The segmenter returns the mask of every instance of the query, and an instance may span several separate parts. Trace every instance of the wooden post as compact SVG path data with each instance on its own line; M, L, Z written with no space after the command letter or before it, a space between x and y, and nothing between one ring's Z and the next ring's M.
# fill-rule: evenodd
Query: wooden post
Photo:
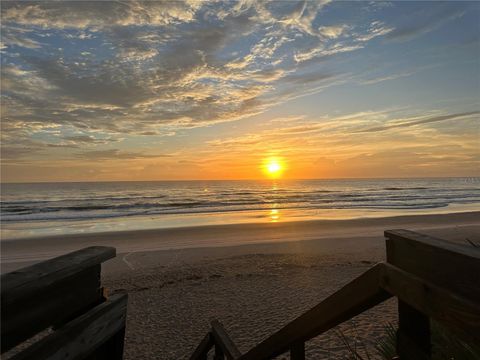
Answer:
M305 358L305 343L303 342L299 342L294 344L293 344L290 350L290 359L293 360L304 360Z
M398 305L399 323L399 327L397 333L397 354L401 360L414 359L422 360L431 358L431 345L430 322L427 316L400 300L399 301Z
M399 299L398 302L398 310L399 326L397 332L397 354L401 360L416 359L422 360L431 358L431 345L430 324L429 317ZM387 262L400 268L404 268L404 262L410 260L411 257L415 256L415 252L413 251L400 257L398 255L401 249L398 245L396 247L393 240L389 238L386 240ZM385 232L385 236L389 237L391 233Z

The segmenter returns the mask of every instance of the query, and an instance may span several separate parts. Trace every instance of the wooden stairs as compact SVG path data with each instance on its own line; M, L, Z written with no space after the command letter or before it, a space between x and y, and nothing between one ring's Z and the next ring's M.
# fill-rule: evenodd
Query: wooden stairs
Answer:
M212 321L210 330L201 341L190 358L192 360L207 359L212 347L215 360L225 359L234 360L256 360L271 359L289 351L291 360L305 360L305 342L325 332L384 301L392 297L398 297L398 305L397 358L404 360L431 359L430 319L437 321L453 332L461 339L475 344L480 344L480 249L473 246L456 244L407 230L385 230L387 257L387 261L376 265L318 304L243 354L239 350L219 321Z

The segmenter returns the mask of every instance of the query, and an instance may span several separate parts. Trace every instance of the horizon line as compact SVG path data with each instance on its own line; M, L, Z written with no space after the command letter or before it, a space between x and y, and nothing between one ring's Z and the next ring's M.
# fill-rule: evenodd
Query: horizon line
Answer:
M0 185L13 184L32 184L55 183L93 183L130 182L190 182L213 181L267 181L273 182L278 181L297 181L320 180L404 180L409 179L413 180L426 179L445 179L476 178L480 179L480 175L475 176L447 176L403 177L349 177L327 178L293 178L275 179L259 178L237 179L187 179L143 180L110 180L78 181L73 181L69 180L63 181L10 181L5 182L0 180Z

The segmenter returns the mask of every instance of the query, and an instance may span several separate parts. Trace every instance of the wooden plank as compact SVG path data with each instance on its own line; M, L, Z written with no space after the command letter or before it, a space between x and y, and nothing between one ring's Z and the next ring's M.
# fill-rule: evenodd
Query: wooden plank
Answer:
M231 339L221 323L217 320L213 320L211 323L212 329L212 334L216 345L219 345L227 359L231 360L239 358L241 354L237 347ZM217 346L215 351L217 352Z
M123 358L125 340L126 326L124 325L120 330L116 332L110 340L108 340L104 346L104 348L109 356L108 358L114 360L122 360Z
M107 359L112 360L122 360L123 358L125 335L126 328L124 327L119 330L109 339L97 349L96 349L92 355L88 356L88 360L103 360Z
M2 294L1 323L1 348L2 352L6 351L44 329L53 325L57 326L88 310L102 301L103 297L100 285L100 277L101 265L97 264L89 268L84 269L68 278L58 281L52 285L38 290L31 296L18 298L13 296L17 301L11 302L10 293Z
M305 344L304 342L300 342L300 343L293 344L291 348L290 349L290 359L293 360L305 360Z
M40 360L44 359L55 360L77 360L85 358L125 327L127 304L127 294L118 294L111 297L101 304L92 309L88 312L70 322L50 335L37 342L22 352L11 358L13 360L20 360L31 359Z
M399 316L399 325L397 333L397 353L400 357L400 359L417 359L419 360L431 358L431 345L430 322L428 317L403 301L399 300L398 308Z
M5 274L1 275L1 291L2 305L7 305L28 296L35 296L36 292L52 285L59 281L63 280L85 269L101 263L111 258L115 257L116 251L114 247L92 246L61 256L45 261Z
M190 358L190 360L206 360L207 358L208 353L210 350L214 345L213 335L209 332L208 332L199 344L193 353Z
M467 341L471 341L474 343L480 343L480 303L474 302L451 291L437 286L390 264L383 264L380 279L380 283L383 288L390 293L398 297L403 301L420 312L431 318L436 320L457 333L457 335Z
M239 358L243 360L254 360L269 359L279 355L287 351L296 343L303 342L315 337L341 323L382 302L392 296L379 286L379 278L383 264L378 264L305 313L294 320L256 346L245 354Z
M480 249L469 245L456 244L407 230L388 230L384 232L387 239L387 262L441 287L450 289L454 292L479 303L480 301Z

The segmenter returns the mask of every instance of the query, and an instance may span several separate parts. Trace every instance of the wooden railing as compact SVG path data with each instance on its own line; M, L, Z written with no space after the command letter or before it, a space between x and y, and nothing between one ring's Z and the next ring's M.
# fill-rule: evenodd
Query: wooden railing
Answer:
M110 247L90 247L2 275L1 280L1 354L5 353L35 335L48 328L53 330L23 350L15 352L11 359L79 359L87 357L98 359L121 359L123 355L127 300L126 294L105 298L101 284L101 263L115 256L115 249Z
M230 359L253 360L270 359L289 351L291 360L305 359L305 342L324 333L332 328L393 296L399 298L399 326L397 334L397 353L400 359L427 359L431 358L430 319L434 319L453 331L459 338L475 343L480 343L480 250L473 247L458 245L406 230L393 230L385 232L387 244L387 262L378 264L315 306L242 355L221 324L214 320L210 330L193 353L191 359L206 359L210 350L214 348L215 359Z

